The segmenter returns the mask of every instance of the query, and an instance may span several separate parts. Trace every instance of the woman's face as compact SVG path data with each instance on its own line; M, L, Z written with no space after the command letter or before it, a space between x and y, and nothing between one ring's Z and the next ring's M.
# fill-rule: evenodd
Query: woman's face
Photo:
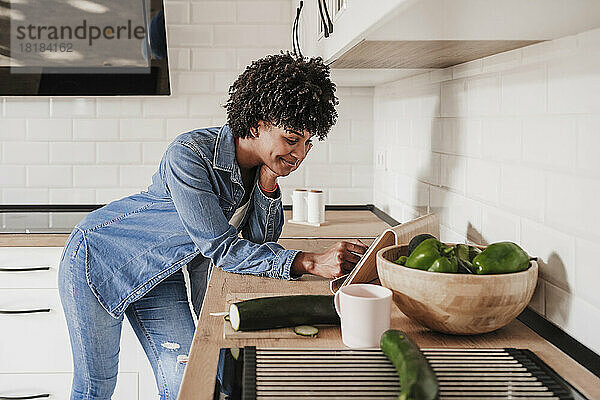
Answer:
M255 137L259 156L264 164L279 176L286 176L299 167L300 164L304 159L312 146L312 142L310 134L306 131L297 131L266 124L260 121L257 130L258 136L255 130L252 131Z

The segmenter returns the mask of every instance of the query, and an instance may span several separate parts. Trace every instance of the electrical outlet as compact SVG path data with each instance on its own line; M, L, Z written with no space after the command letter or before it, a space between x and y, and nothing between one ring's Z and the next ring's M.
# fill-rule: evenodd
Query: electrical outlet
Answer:
M385 150L378 150L376 153L376 168L379 169L385 169L386 167L386 163Z

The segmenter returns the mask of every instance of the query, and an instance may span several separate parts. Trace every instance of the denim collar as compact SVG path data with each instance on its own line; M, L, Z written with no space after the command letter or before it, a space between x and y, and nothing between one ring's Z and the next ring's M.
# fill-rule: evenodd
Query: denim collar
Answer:
M236 154L235 139L231 130L228 125L224 125L219 131L216 140L213 161L214 168L223 170L231 173L231 180L243 187L239 165L236 158Z

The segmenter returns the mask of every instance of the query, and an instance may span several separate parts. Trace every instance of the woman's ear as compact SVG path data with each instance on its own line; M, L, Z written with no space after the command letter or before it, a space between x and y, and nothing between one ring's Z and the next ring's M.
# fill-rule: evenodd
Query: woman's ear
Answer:
M260 136L260 132L261 128L264 132L265 130L270 131L272 127L268 122L261 120L259 120L256 125L256 126L250 128L250 137L254 138L258 138Z

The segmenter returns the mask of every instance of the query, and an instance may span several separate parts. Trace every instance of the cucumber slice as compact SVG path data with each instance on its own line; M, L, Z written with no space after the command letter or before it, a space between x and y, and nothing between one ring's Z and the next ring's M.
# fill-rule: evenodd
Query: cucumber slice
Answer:
M230 321L230 317L229 314L228 314L224 316L224 318L226 321Z
M229 320L231 323L232 327L234 331L238 331L240 326L240 319L239 310L235 303L230 305L229 316Z
M278 296L253 299L231 304L229 314L232 327L235 331L247 331L288 327L293 327L301 325L340 325L340 320L333 303L333 296L323 295L294 295L290 296Z
M294 332L298 335L303 336L313 337L317 336L317 335L319 331L316 327L308 325L301 325L294 328Z

